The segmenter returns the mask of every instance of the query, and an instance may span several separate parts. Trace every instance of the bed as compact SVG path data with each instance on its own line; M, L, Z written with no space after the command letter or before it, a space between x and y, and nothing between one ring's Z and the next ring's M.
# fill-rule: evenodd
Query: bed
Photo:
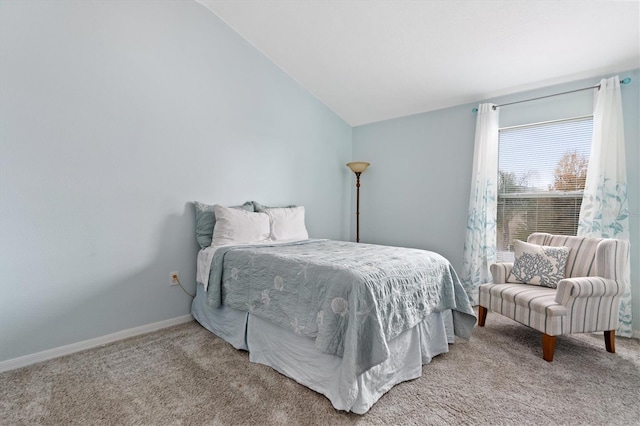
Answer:
M336 409L363 414L386 392L398 383L420 377L423 365L429 363L433 357L446 352L455 335L468 339L477 318L450 262L439 254L423 250L308 238L304 224L304 209L300 207L268 208L255 203L231 209L216 205L212 210L215 220L211 241L199 241L203 247L198 255L197 290L192 306L192 314L200 324L238 349L248 351L250 361L267 365L307 387L326 396ZM196 229L201 228L197 212L204 207L196 204Z

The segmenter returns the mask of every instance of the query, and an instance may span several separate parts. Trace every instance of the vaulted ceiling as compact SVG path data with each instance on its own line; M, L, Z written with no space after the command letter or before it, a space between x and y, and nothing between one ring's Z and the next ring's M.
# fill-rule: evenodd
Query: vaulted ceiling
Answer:
M303 0L196 0L208 8L310 92L353 126L442 108L585 78L604 77L610 73L640 67L640 1L568 0L426 0L422 1L386 0Z

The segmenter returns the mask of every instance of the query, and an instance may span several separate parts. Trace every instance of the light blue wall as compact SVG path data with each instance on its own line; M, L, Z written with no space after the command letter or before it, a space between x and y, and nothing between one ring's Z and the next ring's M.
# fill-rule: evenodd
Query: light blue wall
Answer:
M269 205L296 203L307 207L307 226L312 237L349 238L350 173L343 164L351 159L352 128L301 87L202 6L194 2L1 2L0 14L0 361L187 314L191 300L177 287L169 287L169 271L179 270L187 289L194 291L196 246L192 200L230 205L253 199Z
M470 111L478 104L470 104L357 127L353 131L353 158L360 161L368 161L373 164L362 176L360 229L361 241L366 242L408 246L435 250L449 258L456 270L461 271L472 166L476 114ZM632 251L631 265L634 331L640 333L640 126L640 70L619 72L620 78L631 77L632 83L622 87L626 145ZM592 114L593 105L593 91L586 91L505 107L500 109L500 126L508 126ZM577 81L572 83L480 102L504 103L587 87L600 83L598 79ZM352 239L355 232L352 224Z
M372 165L361 175L360 216L360 238L362 242L421 248L437 251L452 261L454 268L459 269L466 222L466 209L471 171L473 135L475 124L475 117L468 106L462 106L356 127L353 132L353 159L368 162Z
M179 270L187 289L194 290L196 252L192 200L231 205L253 199L272 205L295 203L307 206L307 223L311 236L342 239L355 236L352 193L354 177L343 164L351 160L367 160L373 164L362 176L361 241L427 248L443 253L460 270L472 159L475 117L469 104L352 129L202 6L191 2L13 2L0 3L0 361L183 315L189 312L190 301L178 287L168 287L168 271ZM629 167L632 246L640 247L639 70L619 75L633 77L632 85L623 89ZM581 94L501 110L502 126L591 112L590 95ZM639 258L635 250L632 270L635 328L640 329ZM590 80L499 99L504 102L598 83Z

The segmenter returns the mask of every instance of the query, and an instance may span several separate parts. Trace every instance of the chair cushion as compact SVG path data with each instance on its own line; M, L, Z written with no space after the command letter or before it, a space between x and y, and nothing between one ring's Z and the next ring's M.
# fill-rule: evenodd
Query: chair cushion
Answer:
M514 243L515 259L513 268L507 282L514 283L523 283L552 288L556 288L559 280L565 278L565 272L567 260L569 253L569 247L542 246L535 244L526 243L515 239Z
M510 284L484 284L479 287L479 304L490 310L550 335L558 335L565 334L566 324L567 308L555 302L556 289L526 284Z
M484 286L491 286L488 289L492 297L496 297L507 303L531 309L537 312L552 316L562 316L567 314L566 308L562 305L555 302L556 290L533 285L523 284L487 284Z

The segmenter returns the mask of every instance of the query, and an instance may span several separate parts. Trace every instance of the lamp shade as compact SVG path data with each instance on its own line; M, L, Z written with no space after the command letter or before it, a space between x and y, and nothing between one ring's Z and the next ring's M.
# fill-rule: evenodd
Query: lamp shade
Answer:
M365 171L370 164L371 163L365 162L351 162L346 164L354 173L361 173Z

